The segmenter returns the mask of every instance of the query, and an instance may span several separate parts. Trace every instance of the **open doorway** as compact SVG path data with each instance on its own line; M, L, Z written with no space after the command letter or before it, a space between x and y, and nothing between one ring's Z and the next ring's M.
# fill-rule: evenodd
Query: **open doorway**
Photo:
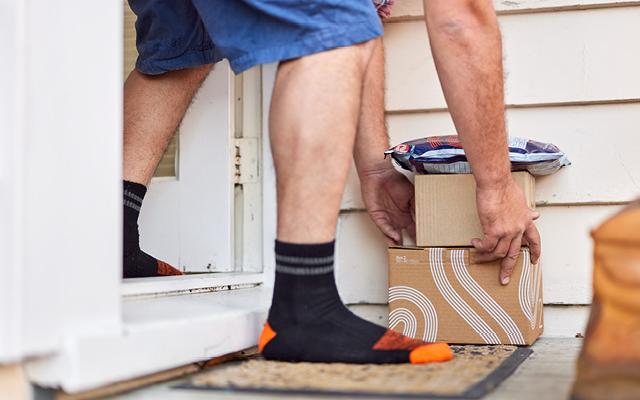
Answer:
M177 267L187 275L178 277L144 278L126 279L123 292L128 295L169 290L188 290L224 284L259 280L253 274L262 272L262 198L261 169L262 93L261 68L257 67L237 76L233 75L225 61L216 65L198 93L155 171L140 216L140 246L146 252ZM135 44L135 16L125 0L124 7L123 80L133 70L137 56Z

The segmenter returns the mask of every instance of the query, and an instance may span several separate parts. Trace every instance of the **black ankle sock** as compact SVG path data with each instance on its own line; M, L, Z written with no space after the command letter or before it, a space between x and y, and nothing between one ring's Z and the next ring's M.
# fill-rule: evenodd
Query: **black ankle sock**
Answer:
M124 278L147 277L165 275L177 275L182 273L168 264L158 260L142 251L139 246L139 238L138 219L143 200L147 190L145 186L138 183L127 181L123 181L123 274Z
M259 348L266 359L291 361L369 363L393 363L443 361L451 358L451 352L446 344L430 344L403 336L357 317L345 307L340 299L335 282L333 270L334 258L334 242L319 244L293 244L276 241L276 277L272 303L267 322L259 341Z

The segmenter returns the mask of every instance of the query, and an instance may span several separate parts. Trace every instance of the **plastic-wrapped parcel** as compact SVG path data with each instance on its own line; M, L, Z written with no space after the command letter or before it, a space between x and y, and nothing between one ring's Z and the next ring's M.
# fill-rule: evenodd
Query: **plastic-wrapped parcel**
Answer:
M402 143L386 151L385 155L390 155L403 169L421 174L440 174L471 173L470 167L458 136L454 135L447 136L436 136L418 139ZM548 175L556 172L570 162L564 153L555 145L511 136L508 143L509 147L509 154L513 171L528 171L534 175Z

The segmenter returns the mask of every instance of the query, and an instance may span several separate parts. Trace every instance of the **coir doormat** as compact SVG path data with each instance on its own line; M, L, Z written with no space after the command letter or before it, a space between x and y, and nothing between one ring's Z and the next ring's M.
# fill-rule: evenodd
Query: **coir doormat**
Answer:
M292 363L269 361L258 358L224 364L196 376L178 388L189 389L278 394L314 395L356 397L457 399L477 399L488 393L516 370L519 365L531 354L533 350L512 346L452 346L455 356L451 362L418 365L398 364L376 365L327 364L323 363Z

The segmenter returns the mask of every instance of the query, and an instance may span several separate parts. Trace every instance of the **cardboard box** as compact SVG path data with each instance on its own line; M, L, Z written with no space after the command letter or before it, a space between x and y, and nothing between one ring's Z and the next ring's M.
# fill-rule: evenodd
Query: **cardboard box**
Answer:
M475 182L471 174L450 174L446 175L415 175L416 224L416 242L417 246L441 247L470 246L472 238L482 238L483 234L476 208L475 195ZM527 203L531 209L535 208L535 181L532 175L527 172L514 172L513 176L518 185L523 189Z
M406 335L428 341L439 341L462 344L507 344L530 345L541 335L543 328L542 276L540 266L531 264L528 249L523 247L510 283L504 287L499 282L499 263L476 264L470 263L470 257L475 250L468 248L423 248L391 247L389 251L389 285L390 327Z

